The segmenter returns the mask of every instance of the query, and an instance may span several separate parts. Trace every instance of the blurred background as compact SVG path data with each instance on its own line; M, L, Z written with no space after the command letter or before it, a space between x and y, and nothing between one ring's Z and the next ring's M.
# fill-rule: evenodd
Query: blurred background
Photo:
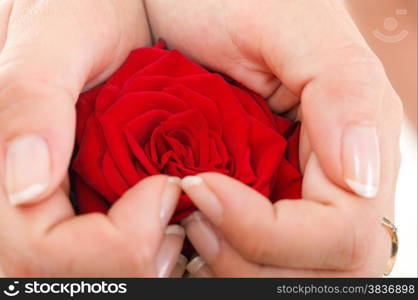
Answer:
M417 4L418 0L345 0L347 6L359 29L370 46L381 60L392 84L404 103L405 117L401 139L401 148L402 160L395 201L395 223L398 228L399 242L399 249L397 262L390 276L395 277L417 277Z

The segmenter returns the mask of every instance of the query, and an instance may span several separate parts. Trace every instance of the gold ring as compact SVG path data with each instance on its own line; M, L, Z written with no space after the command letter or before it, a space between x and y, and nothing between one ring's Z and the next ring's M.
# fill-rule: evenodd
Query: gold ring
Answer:
M398 242L397 229L395 225L389 220L383 216L381 224L387 229L390 234L391 238L392 247L391 251L391 255L387 263L385 271L384 270L384 275L387 276L390 274L393 268L396 261L396 258L398 250Z

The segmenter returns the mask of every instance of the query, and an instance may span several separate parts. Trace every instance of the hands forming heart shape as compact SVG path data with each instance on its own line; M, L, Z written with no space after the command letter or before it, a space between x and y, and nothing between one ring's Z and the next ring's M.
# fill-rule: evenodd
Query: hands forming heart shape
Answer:
M0 141L2 148L0 162L0 266L5 276L180 276L177 264L185 233L204 262L205 274L213 276L271 276L275 277L354 276L381 276L390 255L390 238L380 223L382 216L393 219L393 199L399 165L399 138L402 110L400 101L390 84L380 63L365 43L341 3L333 1L312 2L294 1L201 1L139 0L97 2L7 0L0 2ZM132 50L150 45L162 36L169 46L180 51L197 63L234 79L266 99L272 110L301 120L299 162L303 177L301 196L298 200L283 199L272 204L265 196L243 183L223 174L198 172L180 180L163 175L155 175L142 180L122 195L107 212L76 215L68 198L69 188L67 173L74 146L76 115L75 106L80 93L99 85L118 69ZM183 221L182 225L168 225L182 190L199 210Z

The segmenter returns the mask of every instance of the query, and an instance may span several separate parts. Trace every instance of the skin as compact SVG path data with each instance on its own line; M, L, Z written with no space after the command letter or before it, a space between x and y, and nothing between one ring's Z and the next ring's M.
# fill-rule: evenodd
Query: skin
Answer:
M274 206L260 200L261 196L239 183L218 174L202 174L203 186L183 187L211 224L220 241L220 252L213 257L204 252L209 243L193 232L197 222L186 222L186 232L215 276L381 276L390 252L389 236L380 223L382 216L393 219L393 198L399 165L399 150L398 143L402 113L401 103L389 82L380 63L361 37L342 4L336 1L199 1L199 5L190 5L190 1L174 1L155 0L145 1L154 37L164 37L169 45L184 52L195 60L213 69L228 74L268 99L273 110L284 113L290 109L302 121L303 127L300 145L300 157L305 176L302 201L280 201ZM345 128L354 123L368 123L377 126L380 148L381 178L378 196L368 200L354 195L344 181L341 158L341 142ZM217 196L223 213L222 222L214 215L209 189Z
M258 92L269 101L273 110L298 117L304 124L301 140L301 164L304 171L303 201L281 201L274 205L260 200L260 195L232 179L216 174L202 174L203 184L192 187L181 184L211 224L220 242L219 252L213 257L204 252L205 241L194 241L195 246L214 275L223 276L381 276L390 250L389 236L380 225L381 216L393 218L393 195L399 163L398 142L402 110L399 100L388 81L381 65L362 39L342 6L336 1L208 1L176 1L172 0L124 1L17 1L4 0L0 5L0 141L3 148L14 137L31 133L39 134L47 141L51 155L51 181L45 191L33 199L30 205L11 206L3 190L0 194L0 264L6 276L156 276L155 261L163 241L165 226L158 219L161 197L167 178L159 176L144 180L122 197L106 216L94 214L75 217L62 184L73 148L75 115L74 104L80 92L101 82L117 69L132 49L151 44L151 40L162 36L171 47L179 49L195 60L213 69L227 74ZM372 199L355 196L343 180L340 152L342 134L347 124L362 122L376 126L379 138L381 165L379 195ZM215 217L207 197L211 192L215 194L221 207L222 217ZM192 241L193 222L185 222L185 227ZM182 238L172 244L178 254ZM4 170L4 159L0 159L0 170ZM331 226L335 231L322 230ZM237 206L234 199L242 199ZM244 233L248 238L240 240ZM88 245L78 248L73 245Z
M0 170L4 170L5 146L13 137L29 133L37 133L47 140L52 157L51 180L47 190L28 205L13 206L9 203L3 185L0 191L0 267L5 276L155 276L159 274L155 264L160 251L171 249L167 258L173 267L180 253L184 236L163 234L168 224L160 222L161 194L167 182L167 176L152 177L139 183L120 199L107 215L91 214L76 217L67 196L68 185L64 179L73 149L75 118L75 103L81 90L95 85L114 72L133 49L148 45L150 41L144 10L141 1L17 1L1 0L0 5L0 136L1 149ZM167 215L172 215L180 190L178 185L173 185ZM0 175L4 184L4 171ZM50 47L51 40L55 44ZM172 270L167 270L165 276Z

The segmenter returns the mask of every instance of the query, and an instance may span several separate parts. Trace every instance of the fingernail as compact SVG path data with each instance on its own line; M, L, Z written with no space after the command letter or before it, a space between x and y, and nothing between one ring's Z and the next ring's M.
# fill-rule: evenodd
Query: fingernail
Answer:
M213 261L217 256L219 252L219 242L218 238L216 234L209 223L200 212L195 212L181 222L185 228L189 239L198 252L203 257L209 262Z
M210 270L203 259L199 256L197 256L190 261L186 268L188 271L192 276L193 277L197 278L201 277L202 278L213 277L213 276Z
M201 177L197 176L185 176L181 181L181 186L200 210L216 225L220 225L222 221L223 213L223 209L221 204L215 193L210 189Z
M371 126L363 125L350 125L345 131L342 148L342 152L343 170L346 183L354 192L361 196L369 198L375 197L377 194L379 185L380 169L380 156L379 143L376 128Z
M48 185L50 177L50 159L48 147L44 139L36 135L24 135L16 138L9 142L6 148L5 171L5 187L10 203L14 205L29 202L37 196L44 192Z
M188 261L186 257L180 254L176 265L171 275L171 277L176 278L182 278L185 272Z
M185 236L185 231L181 226L177 225L169 225L166 229L164 238L159 251L156 258L155 264L158 277L166 277L170 275L176 264L178 259L178 252L175 251L173 243L176 243L171 239L174 237L180 237L182 243Z
M167 225L175 209L176 204L180 193L180 185L181 179L177 177L168 176L161 198L161 202L160 217L163 227Z

